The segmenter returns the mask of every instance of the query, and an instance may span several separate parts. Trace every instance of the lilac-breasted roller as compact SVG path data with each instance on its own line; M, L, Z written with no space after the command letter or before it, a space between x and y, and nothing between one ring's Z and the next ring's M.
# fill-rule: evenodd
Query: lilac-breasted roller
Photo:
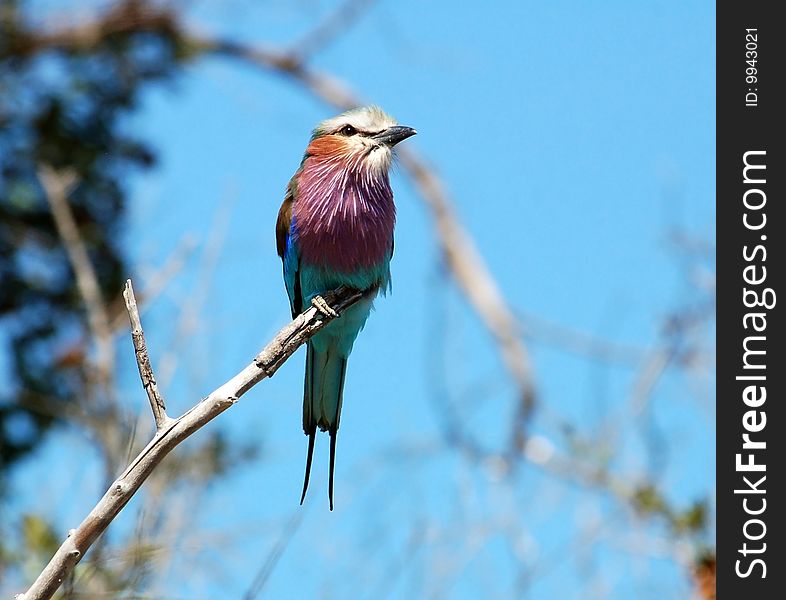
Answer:
M369 292L362 299L317 333L307 344L303 407L303 429L309 439L301 505L307 492L317 428L330 433L329 494L332 511L336 440L340 419L347 361L355 340L369 315L374 297L390 288L390 264L394 243L395 208L389 175L395 145L416 133L413 128L400 126L378 107L361 107L324 121L315 128L300 165L290 181L278 215L276 230L277 251L283 262L283 273L293 318L312 303L324 312L332 312L320 295L342 286Z

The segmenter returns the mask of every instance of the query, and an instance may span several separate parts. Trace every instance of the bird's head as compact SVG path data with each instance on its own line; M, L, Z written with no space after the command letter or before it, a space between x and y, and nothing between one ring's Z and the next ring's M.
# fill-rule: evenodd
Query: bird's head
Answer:
M396 144L417 133L415 129L397 124L395 120L376 106L367 106L353 109L321 122L314 130L304 158L314 157L319 160L342 161L347 168L365 169L375 174L387 173L392 162L393 148Z

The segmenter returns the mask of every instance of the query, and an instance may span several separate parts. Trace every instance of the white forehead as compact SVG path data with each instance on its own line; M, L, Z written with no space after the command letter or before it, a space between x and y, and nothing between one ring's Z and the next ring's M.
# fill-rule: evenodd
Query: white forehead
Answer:
M343 125L348 124L359 130L373 132L380 131L392 126L396 125L396 121L377 106L368 106L356 108L324 121L318 126L317 130L323 132L332 131Z

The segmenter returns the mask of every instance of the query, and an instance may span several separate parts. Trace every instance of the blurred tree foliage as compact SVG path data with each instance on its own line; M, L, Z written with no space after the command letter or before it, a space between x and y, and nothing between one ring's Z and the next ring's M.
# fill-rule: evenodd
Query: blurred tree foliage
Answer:
M172 77L180 59L176 34L163 17L158 28L137 33L122 24L133 23L134 11L143 10L142 3L123 3L105 20L109 28L83 47L63 44L40 26L32 23L20 0L0 0L0 323L6 372L0 396L0 474L37 446L48 430L58 422L61 404L89 396L88 331L84 309L76 287L75 278L59 239L36 171L43 165L74 174L78 183L68 199L106 300L116 297L128 272L123 247L123 220L128 200L124 183L130 171L151 168L156 160L150 148L123 128L123 117L133 110L145 85Z

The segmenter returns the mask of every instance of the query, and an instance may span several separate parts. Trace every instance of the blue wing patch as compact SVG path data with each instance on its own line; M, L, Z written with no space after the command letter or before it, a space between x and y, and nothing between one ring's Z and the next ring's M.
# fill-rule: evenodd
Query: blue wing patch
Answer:
M293 217L286 240L285 252L283 258L283 271L285 284L289 299L293 318L302 312L303 306L302 295L300 281L300 264L299 255L293 234L295 225L295 221Z

